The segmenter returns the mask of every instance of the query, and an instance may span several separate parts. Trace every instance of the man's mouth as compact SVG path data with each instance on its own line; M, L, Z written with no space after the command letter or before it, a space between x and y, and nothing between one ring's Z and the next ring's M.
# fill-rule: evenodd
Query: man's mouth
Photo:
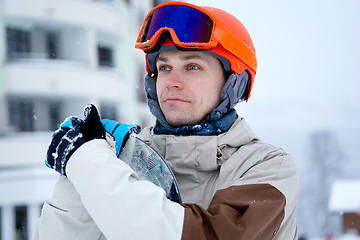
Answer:
M166 97L164 101L166 103L188 103L191 102L185 99L186 98L179 97L173 96L175 97Z
M186 102L190 102L181 98L176 98L176 97L174 98L172 97L170 98L165 99L165 102L168 103L177 103Z

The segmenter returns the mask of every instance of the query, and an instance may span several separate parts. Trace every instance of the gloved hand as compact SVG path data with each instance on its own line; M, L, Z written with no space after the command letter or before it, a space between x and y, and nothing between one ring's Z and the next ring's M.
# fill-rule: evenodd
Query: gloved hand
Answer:
M105 129L111 136L115 142L116 155L118 158L127 141L130 135L130 134L134 133L138 134L139 133L141 129L139 125L133 124L123 124L118 122L114 120L104 119L101 120L101 121Z
M105 139L105 130L102 124L97 110L94 105L90 104L85 108L84 113L85 118L83 120L76 117L69 117L63 122L58 130L56 130L52 136L52 140L48 148L46 160L46 165L60 173L62 176L66 176L65 170L67 162L72 154L83 144L88 141L95 139Z

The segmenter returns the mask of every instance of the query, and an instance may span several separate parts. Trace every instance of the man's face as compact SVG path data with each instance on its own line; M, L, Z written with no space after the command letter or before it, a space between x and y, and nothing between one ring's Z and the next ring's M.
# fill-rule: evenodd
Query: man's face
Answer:
M221 91L225 83L225 74L222 66L218 59L206 53L198 51L186 51L170 50L161 52L156 63L158 74L156 85L160 107L164 114L167 121L171 126L176 127L201 123L210 112L219 105Z

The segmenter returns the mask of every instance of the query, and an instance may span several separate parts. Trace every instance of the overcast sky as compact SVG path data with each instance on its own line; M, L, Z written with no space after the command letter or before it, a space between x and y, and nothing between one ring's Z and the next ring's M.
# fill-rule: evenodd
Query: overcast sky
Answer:
M221 8L233 14L243 23L250 33L257 52L258 68L251 99L246 103L241 103L237 106L238 114L245 117L259 137L276 145L280 145L294 155L299 165L309 156L307 149L310 134L315 131L328 129L336 135L340 146L352 162L360 162L360 103L359 99L360 95L360 45L360 1L356 0L246 0L195 0L189 2L200 5L206 5Z

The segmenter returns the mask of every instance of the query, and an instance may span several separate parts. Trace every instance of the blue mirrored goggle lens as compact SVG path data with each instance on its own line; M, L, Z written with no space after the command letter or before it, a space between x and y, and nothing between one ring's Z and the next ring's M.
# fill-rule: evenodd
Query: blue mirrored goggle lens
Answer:
M201 42L209 42L211 35L213 27L213 21L207 15L200 11L191 7L182 5L168 5L155 10L149 18L146 24L146 26L142 35L141 42L145 42L151 39L154 34L161 28L170 28L174 30L179 40L184 43Z

